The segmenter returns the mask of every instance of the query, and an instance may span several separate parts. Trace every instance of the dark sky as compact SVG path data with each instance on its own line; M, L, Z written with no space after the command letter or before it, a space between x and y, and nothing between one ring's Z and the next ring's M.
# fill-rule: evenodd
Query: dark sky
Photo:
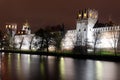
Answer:
M27 19L30 23L32 30L35 31L41 27L42 27L46 25L54 25L63 23L68 27L75 27L76 22L75 22L77 11L80 9L90 8L98 10L99 14L99 20L102 21L107 21L109 17L110 16L111 16L113 21L119 24L120 22L120 0L0 0L0 24L2 24L10 22L14 22L19 24L23 24L23 22Z

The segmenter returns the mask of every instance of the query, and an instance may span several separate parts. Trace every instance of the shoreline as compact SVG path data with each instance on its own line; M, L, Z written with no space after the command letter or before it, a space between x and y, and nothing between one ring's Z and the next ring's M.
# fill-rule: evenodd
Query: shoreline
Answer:
M68 57L78 59L88 59L95 60L108 61L113 61L120 62L120 56L110 55L104 55L90 54L81 54L69 53L71 54L67 53L62 53L52 52L48 52L34 51L29 51L15 50L0 50L0 52L5 52L6 54L9 53L14 53L12 54L16 53L17 55L17 53L22 54L26 54L35 55L39 55L43 56L41 55L45 56L49 56L62 57Z

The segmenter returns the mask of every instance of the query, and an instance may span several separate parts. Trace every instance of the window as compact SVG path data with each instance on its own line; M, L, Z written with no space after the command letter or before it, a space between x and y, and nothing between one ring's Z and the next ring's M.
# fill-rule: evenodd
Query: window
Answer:
M86 31L86 29L83 30Z

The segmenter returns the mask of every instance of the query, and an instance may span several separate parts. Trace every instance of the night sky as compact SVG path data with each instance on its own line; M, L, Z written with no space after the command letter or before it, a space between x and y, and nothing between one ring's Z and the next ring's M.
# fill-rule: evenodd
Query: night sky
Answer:
M67 28L74 28L76 23L75 21L76 19L76 15L78 10L81 9L90 8L98 10L99 14L99 20L103 22L104 21L108 21L109 16L111 16L111 17L114 22L119 24L120 22L120 0L0 0L0 25L6 23L10 22L14 23L23 24L25 22L26 18L30 24L33 31L33 32L40 28L41 27L43 27L47 25L54 25L63 23L65 24ZM2 25L1 28L3 27Z

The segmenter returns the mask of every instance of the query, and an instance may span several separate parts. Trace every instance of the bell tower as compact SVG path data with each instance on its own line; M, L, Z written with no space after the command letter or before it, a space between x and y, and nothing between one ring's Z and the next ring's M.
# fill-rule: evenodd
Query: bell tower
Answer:
M85 10L79 11L77 17L76 30L77 31L76 34L76 39L77 37L76 42L76 46L81 46L79 45L84 46L87 44L85 43L87 39L87 32L88 18L88 12L85 8Z
M98 12L96 10L90 9L84 9L86 10L82 10L78 12L76 26L76 39L77 37L76 42L76 46L81 46L79 45L84 46L87 44L88 46L88 43L92 43L93 37L93 28L96 22L97 22L98 16Z

